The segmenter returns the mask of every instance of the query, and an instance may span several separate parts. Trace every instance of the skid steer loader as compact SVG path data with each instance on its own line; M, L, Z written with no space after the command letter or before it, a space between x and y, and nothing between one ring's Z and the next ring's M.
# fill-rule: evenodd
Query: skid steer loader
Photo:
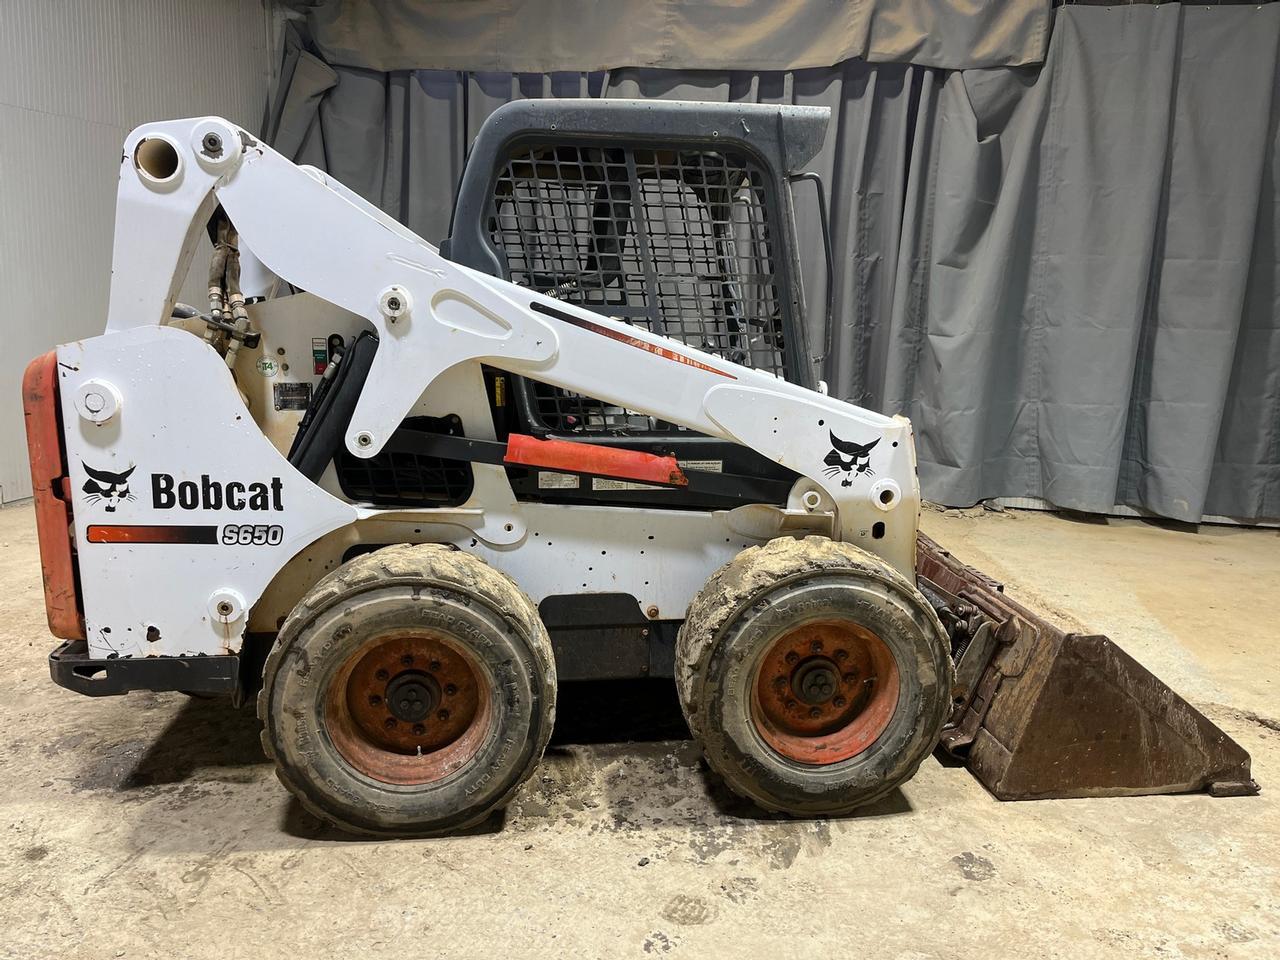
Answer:
M1106 639L1062 634L917 532L920 501L910 424L826 396L807 339L791 191L823 187L801 171L824 139L828 111L808 107L575 100L511 103L486 122L467 160L448 241L438 250L319 170L294 165L243 130L218 117L144 124L123 145L107 332L63 346L29 364L23 386L49 625L64 642L49 656L53 681L92 697L142 689L218 693L258 705L264 746L285 785L313 812L351 832L415 836L462 829L504 804L536 766L552 729L558 681L613 677L674 677L684 714L712 769L759 806L798 815L840 815L893 791L937 746L961 756L996 797L1019 798L1207 790L1220 794L1253 792L1247 753ZM204 232L213 240L207 307L176 302Z

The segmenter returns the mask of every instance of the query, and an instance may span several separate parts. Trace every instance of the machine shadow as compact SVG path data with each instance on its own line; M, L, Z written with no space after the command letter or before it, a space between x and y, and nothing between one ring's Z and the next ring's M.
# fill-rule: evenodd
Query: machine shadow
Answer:
M645 743L692 739L680 708L674 681L658 679L579 681L561 684L557 697L556 721L551 741L552 746L571 744L588 745L611 743Z
M617 784L605 784L601 801L619 810L635 805L661 812L661 817L640 816L632 821L632 827L704 825L711 821L733 823L742 827L791 819L765 811L730 791L706 766L682 716L673 680L572 681L558 691L556 722L543 766L551 773L581 746L593 747L593 763L604 765L619 759L638 762L640 768L679 767L680 788L639 775ZM271 780L271 765L261 751L258 720L251 709L233 709L225 699L193 699L181 704L159 735L146 745L136 762L119 770L110 786L122 794L160 792L190 785L250 785ZM533 801L519 803L452 837L487 836L510 829L523 830L553 815L540 812L543 789L571 793L585 783L546 788L535 782ZM283 837L312 841L343 843L383 842L349 835L326 825L290 797L277 823ZM857 820L906 814L913 808L899 789L845 820ZM696 799L680 795L691 790Z
M119 783L119 789L127 791L151 787L180 784L214 775L223 782L248 782L259 778L270 765L261 748L258 722L252 710L235 710L225 698L191 698L181 706L158 737L149 743L135 765Z

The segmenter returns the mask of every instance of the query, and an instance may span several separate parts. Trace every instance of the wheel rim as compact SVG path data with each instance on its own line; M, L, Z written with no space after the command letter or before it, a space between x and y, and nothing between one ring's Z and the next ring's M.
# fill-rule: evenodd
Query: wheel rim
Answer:
M785 758L806 764L825 765L848 760L870 747L886 729L896 709L899 692L899 678L896 660L888 647L873 631L850 621L824 621L804 625L776 637L757 665L753 690L753 724L763 741Z
M491 721L489 680L471 655L460 646L442 635L423 633L386 636L371 640L353 654L336 673L326 696L325 728L334 747L352 767L371 778L395 785L420 785L442 780L471 761L485 742Z

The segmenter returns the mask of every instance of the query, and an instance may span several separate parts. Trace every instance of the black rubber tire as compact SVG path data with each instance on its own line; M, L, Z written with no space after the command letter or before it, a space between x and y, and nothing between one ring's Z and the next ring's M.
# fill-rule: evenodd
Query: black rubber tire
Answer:
M950 706L952 667L944 631L929 603L909 581L878 558L854 546L820 537L784 538L745 550L714 574L696 597L678 636L676 654L677 687L684 715L713 770L734 790L765 809L797 815L840 815L877 800L911 777L936 744ZM800 763L777 752L762 739L751 718L751 694L756 664L774 639L800 625L834 615L857 622L877 634L893 654L899 674L899 698L889 724L874 743L850 759L825 765Z
M346 831L373 836L423 836L458 831L477 824L506 803L532 773L543 754L555 720L556 674L550 639L532 601L510 579L476 557L438 544L390 546L351 560L317 583L289 615L267 660L258 705L264 751L275 763L278 777L311 813ZM463 646L488 676L490 729L474 758L440 782L401 787L370 778L346 762L329 738L324 721L327 681L369 637L402 626L430 627Z

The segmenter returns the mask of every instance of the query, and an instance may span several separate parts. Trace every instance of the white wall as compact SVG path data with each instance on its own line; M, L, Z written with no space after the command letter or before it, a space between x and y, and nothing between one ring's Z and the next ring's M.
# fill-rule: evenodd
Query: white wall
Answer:
M27 361L57 344L103 331L109 287L115 192L122 143L129 130L147 120L218 114L256 132L266 100L270 58L268 17L260 0L0 0L0 435L0 504L31 496L20 396L21 377Z

